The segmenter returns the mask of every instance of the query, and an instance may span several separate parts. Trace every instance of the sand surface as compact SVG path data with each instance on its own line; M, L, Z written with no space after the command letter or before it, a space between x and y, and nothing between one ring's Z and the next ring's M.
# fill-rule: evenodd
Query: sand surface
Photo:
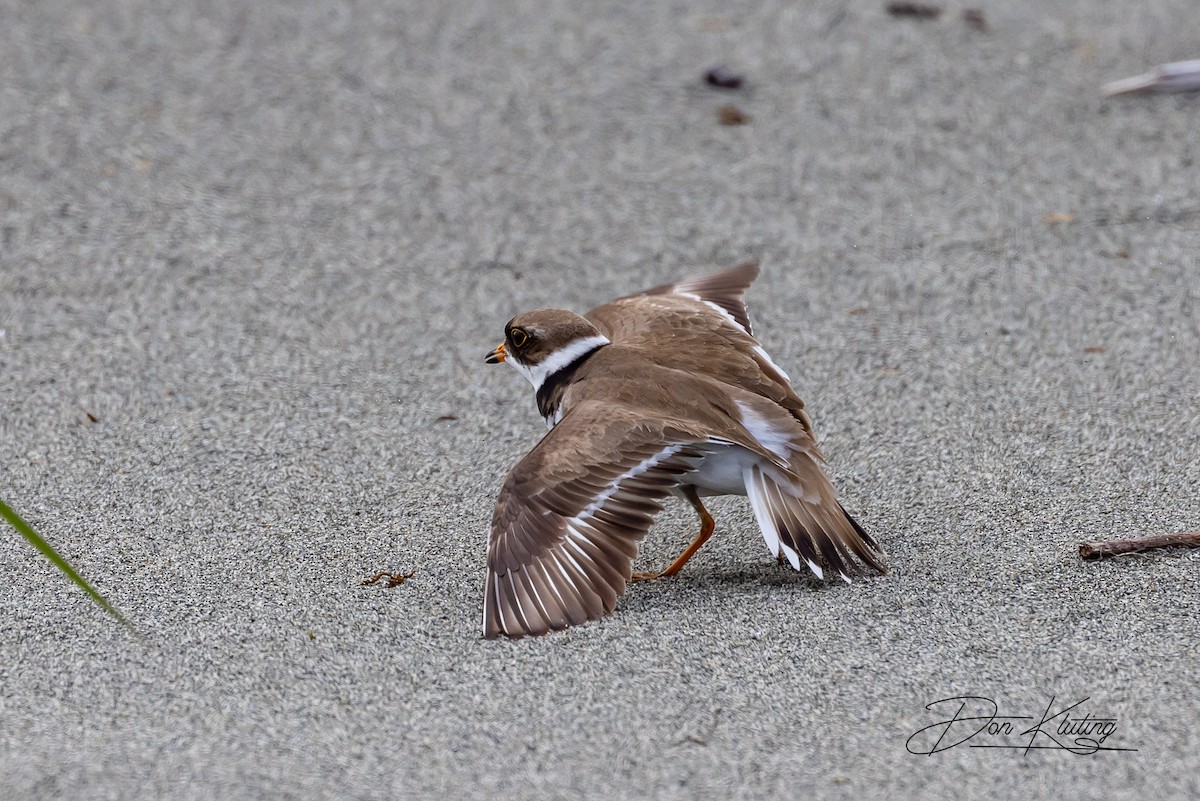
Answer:
M1167 551L1097 563L1079 561L1080 540L1200 529L1200 95L1104 100L1098 87L1163 62L1197 57L1200 27L1192 0L987 3L981 32L951 3L937 21L894 19L876 2L593 4L551 3L0 2L0 492L140 628L134 640L10 529L0 529L0 797L13 799L606 798L1200 798L1200 552ZM546 305L583 310L623 293L753 257L765 269L748 296L759 336L805 397L844 503L890 552L889 576L823 588L770 558L743 498L714 503L719 532L676 579L632 588L611 618L540 640L490 643L479 638L485 535L502 475L544 432L525 381L482 360L514 312ZM909 737L953 710L925 705L958 695L989 697L1024 730L1047 709L1116 720L1100 754L970 748L1031 739L987 734L939 754L912 755ZM663 567L693 533L692 514L675 504L646 539L637 568ZM736 92L705 86L703 71L720 63L746 76ZM359 582L382 569L414 573L394 589ZM741 126L717 121L727 103L750 119Z

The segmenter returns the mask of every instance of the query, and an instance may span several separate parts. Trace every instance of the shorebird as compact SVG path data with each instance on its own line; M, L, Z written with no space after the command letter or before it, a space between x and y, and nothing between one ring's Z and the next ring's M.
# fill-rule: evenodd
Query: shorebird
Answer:
M516 315L504 328L504 341L487 355L486 363L509 363L529 380L549 431L507 475L496 502L488 544L483 623L485 637L538 635L601 617L612 611L629 582L674 576L714 532L714 521L701 500L705 495L747 495L767 547L780 559L823 578L831 571L845 580L868 569L886 573L879 544L843 509L826 474L803 403L784 372L755 339L742 295L760 271L750 262L719 273L655 287L605 304L583 315L560 309L541 309ZM688 501L700 516L700 531L691 543L664 571L633 574L636 545L672 493Z

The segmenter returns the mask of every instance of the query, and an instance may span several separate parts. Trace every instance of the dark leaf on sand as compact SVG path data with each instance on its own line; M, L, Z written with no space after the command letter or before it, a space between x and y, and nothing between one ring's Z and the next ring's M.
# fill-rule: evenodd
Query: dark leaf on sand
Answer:
M705 82L711 86L726 89L737 89L741 87L743 83L743 77L723 66L717 66L708 70L705 74Z
M900 0L887 3L886 8L887 12L894 16L910 17L917 19L936 19L942 12L941 7L930 4Z

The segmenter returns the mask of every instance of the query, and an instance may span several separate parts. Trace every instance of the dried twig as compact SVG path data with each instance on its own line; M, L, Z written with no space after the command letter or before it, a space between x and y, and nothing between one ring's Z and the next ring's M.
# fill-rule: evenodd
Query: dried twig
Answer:
M382 571L372 576L364 579L360 582L364 585L371 585L376 583L385 578L387 579L386 586L390 588L398 586L414 576L416 572L410 572L406 574L398 573L391 573L386 571Z
M1189 547L1200 547L1200 531L1186 533L1150 536L1136 538L1080 543L1079 554L1083 559L1099 559L1110 556L1139 552L1155 548L1180 546Z

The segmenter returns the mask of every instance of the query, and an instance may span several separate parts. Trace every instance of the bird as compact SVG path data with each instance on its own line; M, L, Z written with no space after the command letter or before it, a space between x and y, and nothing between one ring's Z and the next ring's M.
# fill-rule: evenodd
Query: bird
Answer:
M715 523L701 498L714 495L746 495L769 551L801 572L806 567L819 579L887 572L884 550L842 506L827 475L804 404L785 373L755 338L743 295L760 273L758 263L748 262L723 271L661 285L606 303L582 315L564 309L539 309L518 314L504 326L504 340L484 357L487 364L507 363L531 381L538 409L550 430L506 475L496 499L488 540L482 625L484 638L537 636L601 618L611 613L630 582L674 577L714 533ZM700 517L699 533L674 561L660 572L632 572L637 546L670 496L686 499Z

